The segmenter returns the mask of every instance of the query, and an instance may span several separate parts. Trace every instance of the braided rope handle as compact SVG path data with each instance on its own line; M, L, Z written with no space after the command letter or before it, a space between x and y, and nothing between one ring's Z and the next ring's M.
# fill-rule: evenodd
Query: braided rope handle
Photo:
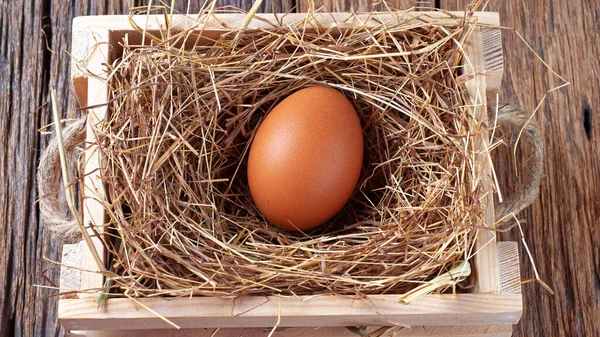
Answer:
M37 172L37 182L40 212L46 227L54 237L61 239L64 243L74 243L80 241L82 237L77 221L72 216L67 205L61 175L61 167L57 137L53 136L45 150L42 152ZM84 116L66 125L63 129L63 138L65 150L68 157L69 168L71 172L76 170L80 152L85 140L86 132L86 120ZM79 178L75 178L71 183L77 183ZM70 176L77 177L76 173Z
M529 121L529 115L519 108L508 104L500 104L497 114L497 123L503 127L515 130L523 129L520 146L531 153L528 165L523 165L524 182L516 194L503 202L495 205L496 219L502 219L511 214L516 214L534 202L539 193L544 155L543 140L540 136L540 131L537 124ZM56 135L50 141L47 147L42 153L38 168L37 177L40 211L45 224L52 235L67 243L72 243L80 241L82 237L76 220L72 218L66 203L61 177L61 171L58 146ZM66 125L63 130L64 146L69 158L70 169L75 170L79 158L80 148L84 144L86 131L86 120L84 116ZM79 178L75 178L73 183L77 182ZM489 113L495 114L494 110Z

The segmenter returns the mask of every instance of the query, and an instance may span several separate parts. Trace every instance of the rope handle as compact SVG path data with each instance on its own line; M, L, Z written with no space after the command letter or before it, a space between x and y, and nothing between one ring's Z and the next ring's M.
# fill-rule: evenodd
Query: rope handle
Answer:
M526 165L522 165L520 168L523 178L523 183L513 196L501 203L496 200L495 207L496 220L500 220L504 219L511 214L515 215L530 205L535 201L539 194L544 158L544 145L539 126L535 121L531 120L530 115L520 108L510 104L502 103L499 106L496 118L499 125L504 129L511 129L513 135L520 135L510 140L512 144L518 145L525 151L529 153L529 158ZM488 103L488 112L491 118L495 112L491 110L496 106Z

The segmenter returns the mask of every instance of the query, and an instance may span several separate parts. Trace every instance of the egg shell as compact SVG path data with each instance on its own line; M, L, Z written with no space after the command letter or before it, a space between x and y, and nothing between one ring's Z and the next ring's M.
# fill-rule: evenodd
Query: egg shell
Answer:
M267 220L273 224L289 230L307 230L324 223L342 209L352 195L360 175L363 157L363 137L359 118L350 101L339 91L330 87L316 86L302 89L290 95L273 108L259 126L251 145L248 161L248 181L251 194L255 204Z

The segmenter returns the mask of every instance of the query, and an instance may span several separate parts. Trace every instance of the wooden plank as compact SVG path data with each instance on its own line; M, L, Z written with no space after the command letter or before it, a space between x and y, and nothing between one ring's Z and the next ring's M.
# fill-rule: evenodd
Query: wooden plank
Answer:
M521 281L519 259L518 246L518 242L498 242L498 257L499 261L498 266L500 271L499 282L500 282L499 287L500 293L521 294Z
M84 241L81 241L75 244L67 244L63 245L60 273L60 280L59 284L61 292L66 294L60 296L63 298L79 298L78 293L70 293L82 290L81 289L81 275L82 273L80 269L83 265L82 260L88 249Z
M434 20L438 22L451 24L457 21L448 17L448 13L462 18L463 12L412 12L380 13L374 19L373 14L365 13L338 12L336 13L316 13L313 17L325 26L339 22L343 22L348 25L357 25L364 21L368 25L379 25L383 22L402 17L428 22ZM219 14L219 20L210 17L206 22L206 26L199 24L196 15L174 15L171 24L174 29L185 29L197 23L199 28L204 27L216 31L226 31L230 29L237 29L241 27L246 16L245 14ZM128 15L108 15L106 16L88 16L75 18L73 22L73 31L78 32L90 30L132 31ZM284 16L280 14L275 17L273 13L257 13L247 26L248 29L262 28L266 29L274 27L264 20L274 22L279 19L283 25L293 25L306 17L305 13L291 13ZM157 30L166 25L164 15L135 15L132 20L140 27L146 26L148 30ZM479 12L475 14L479 23L493 25L498 23L498 14L494 12Z
M236 327L265 327L274 326L279 319L282 327L316 326L381 325L404 325L513 324L517 322L521 314L522 308L521 296L517 294L450 294L446 295L425 295L409 305L399 303L395 295L379 295L369 296L369 300L355 300L350 297L333 296L297 297L244 297L236 299L192 297L171 299L149 298L138 299L139 302L183 328ZM68 330L135 329L152 329L169 328L168 324L151 312L137 305L130 299L113 298L106 300L105 308L101 311L93 299L78 300L64 299L59 302L59 315L61 324Z
M181 337L266 337L273 328L229 328L213 329L205 328L203 329L188 329L142 330L134 331L130 330L110 331L74 331L67 333L66 337ZM462 326L438 327L434 326L392 327L381 328L377 327L369 327L366 333L374 333L380 331L388 331L387 336L406 337L432 337L436 336L453 337L510 337L512 330L512 325L493 325L489 326L476 325L472 326ZM357 337L357 334L344 327L325 327L323 328L277 328L272 337Z
M499 293L498 259L495 232L493 231L495 221L494 208L494 202L492 190L492 181L490 159L487 151L488 145L487 132L479 135L474 135L480 151L475 161L481 166L474 169L479 170L475 176L481 178L480 182L475 181L474 184L480 183L477 189L481 201L485 206L484 221L486 226L492 229L479 231L475 247L476 253L474 259L476 278L475 292L480 293ZM480 27L475 27L465 49L468 56L468 60L465 66L465 73L473 74L474 78L466 83L472 105L473 113L481 123L487 123L486 79L483 61L483 46Z
M484 68L486 71L486 89L488 93L495 93L500 91L504 72L504 60L501 35L502 30L498 28L488 27L481 27L481 33L483 53L483 60ZM494 25L500 25L499 22Z
M100 239L94 232L103 233L105 221L105 212L103 204L99 201L105 198L105 190L101 179L100 162L100 155L93 127L105 119L107 111L107 105L102 105L107 101L108 93L105 77L104 65L108 62L109 45L105 43L108 39L108 30L98 29L90 31L91 40L87 41L90 46L87 69L93 76L88 76L87 102L90 106L101 105L87 110L87 124L86 139L87 147L84 152L85 163L84 168L83 209L83 221L85 226L89 228L87 233L91 236L94 248L88 246L89 250L85 251L81 263L81 286L82 290L103 288L103 275L97 272L103 270L104 268L98 265L98 261L104 265L104 248ZM82 293L79 297L96 297L95 293ZM86 272L87 270L96 272Z

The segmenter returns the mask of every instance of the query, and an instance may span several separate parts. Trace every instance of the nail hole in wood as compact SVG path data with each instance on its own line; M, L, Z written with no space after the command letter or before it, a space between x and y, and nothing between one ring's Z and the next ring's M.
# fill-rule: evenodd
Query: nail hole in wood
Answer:
M588 140L591 140L592 130L592 113L591 108L588 102L584 100L582 107L582 114L584 130L585 130Z

